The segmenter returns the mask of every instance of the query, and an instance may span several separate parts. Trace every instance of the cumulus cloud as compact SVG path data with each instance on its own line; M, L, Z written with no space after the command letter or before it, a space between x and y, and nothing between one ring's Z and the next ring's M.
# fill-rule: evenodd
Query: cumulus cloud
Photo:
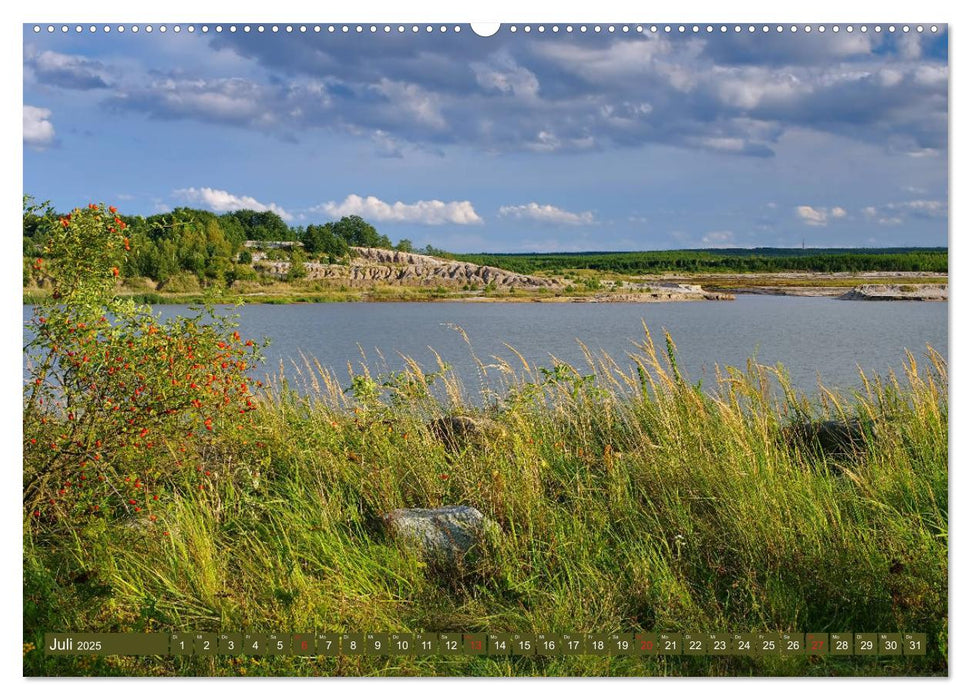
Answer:
M54 142L55 132L53 125L50 119L52 110L24 104L23 109L23 142L29 146L40 149L46 148Z
M750 33L746 31L731 35L716 35L704 44L703 53L721 65L776 65L781 66L808 65L868 58L883 39L875 33L846 32L806 33Z
M941 219L947 217L947 202L939 200L916 199L907 201L893 202L878 206L868 206L861 210L867 219L882 225L898 225L903 223L906 218L931 219Z
M435 225L444 224L466 225L483 223L470 201L458 201L422 200L409 204L398 201L392 204L373 196L362 197L356 194L350 194L340 203L332 201L315 207L310 211L323 213L336 218L345 216L356 215L371 221Z
M587 211L578 213L565 210L549 204L539 204L535 202L521 205L507 205L500 207L499 212L501 216L554 224L583 225L591 224L595 222L594 213Z
M888 205L896 209L906 211L915 216L925 218L942 218L947 216L947 203L939 200L912 200L910 201Z
M712 231L703 236L701 241L704 246L713 248L726 247L731 247L735 245L735 237L733 231Z
M296 120L299 116L283 87L240 78L226 78L210 79L167 76L119 91L107 102L109 106L143 112L155 117L164 119L193 118L204 121L249 126L267 129L284 120Z
M440 110L439 101L435 95L416 84L394 81L383 77L376 85L376 89L391 103L398 109L410 115L419 123L437 129L443 129L448 125Z
M197 188L193 187L175 190L172 195L186 202L202 206L218 213L240 210L251 210L261 212L270 211L276 214L286 221L292 221L294 216L275 203L265 204L250 196L232 194L224 190L220 190L207 187Z
M54 84L97 87L110 82L114 92L108 104L159 118L196 120L274 133L294 141L313 128L373 139L384 155L399 156L409 147L433 149L449 145L469 146L493 152L567 152L658 144L739 156L771 156L786 132L806 129L879 145L897 152L936 156L947 147L948 63L938 44L946 36L896 36L842 32L753 35L734 32L701 37L656 34L531 36L529 41L503 34L483 43L452 35L383 36L379 52L368 43L337 36L325 43L312 34L277 36L222 33L201 46L238 57L230 75L214 67L171 70L171 56L159 57L168 73L102 65L96 60L46 52L24 59L34 72Z
M67 89L85 90L106 88L110 86L107 81L108 73L105 66L100 62L83 56L64 54L48 50L39 52L33 47L28 47L25 51L25 66L31 69L37 81L45 84Z
M796 214L805 224L813 226L826 226L833 219L840 219L846 217L847 213L843 207L837 206L831 208L819 207L815 207L807 205L801 205L796 207Z
M535 53L564 69L593 83L614 82L626 83L634 77L661 73L675 65L678 61L671 61L659 66L659 61L674 52L673 44L659 35L645 33L626 40L592 44L559 40L539 43L534 48ZM664 76L670 81L678 79L669 73ZM690 51L698 45L686 45Z
M528 98L537 96L539 90L539 82L535 74L518 64L508 52L499 52L485 62L472 62L470 66L479 85L486 90Z

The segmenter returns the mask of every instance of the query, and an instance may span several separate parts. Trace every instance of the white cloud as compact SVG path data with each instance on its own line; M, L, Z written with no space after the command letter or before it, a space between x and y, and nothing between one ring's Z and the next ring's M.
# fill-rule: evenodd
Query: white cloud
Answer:
M539 82L536 76L531 71L518 65L508 53L495 54L488 63L474 62L469 65L475 74L477 83L486 90L494 90L500 93L511 94L520 97L535 97L539 89Z
M806 205L801 205L796 207L796 213L806 224L821 226L826 224L827 216L825 209L819 209Z
M936 87L934 86L946 87L948 79L949 71L947 65L921 64L914 71L914 79L916 84L923 87Z
M577 44L562 42L538 42L533 51L563 68L595 83L606 81L624 81L656 71L663 74L663 68L675 67L669 63L658 66L658 59L672 52L672 47L669 41L657 35L643 33L634 40L611 42L603 48L587 48ZM673 83L682 76L667 76Z
M23 142L28 145L40 149L44 148L54 143L55 131L50 119L52 113L49 109L32 106L24 104L23 109Z
M906 217L926 219L946 218L947 214L947 205L946 201L918 199L914 200L888 203L881 206L867 206L861 210L865 217L882 225L901 225Z
M903 34L898 40L898 44L900 55L907 60L914 61L919 60L922 54L921 37L917 33Z
M548 204L542 205L535 202L522 205L508 205L500 207L499 215L522 219L528 219L540 222L560 224L583 225L594 223L594 214L589 211L574 213Z
M533 141L524 142L523 145L526 149L537 152L551 152L566 148L577 150L584 150L592 148L595 144L593 136L586 136L562 140L555 133L545 130L540 130Z
M408 113L419 123L437 129L443 129L447 127L447 123L440 111L439 99L437 95L416 84L394 81L383 77L375 86L398 110Z
M42 83L57 86L62 88L83 90L90 89L105 88L109 86L107 80L108 72L100 62L82 56L64 54L48 50L38 53L34 45L25 48L25 65L33 69L34 77Z
M699 140L700 144L712 150L733 153L742 153L746 147L746 142L743 138L731 137L707 137Z
M357 215L372 221L429 224L427 225L450 224L465 225L483 223L470 201L457 201L445 202L438 200L421 200L409 205L399 201L392 204L385 202L374 196L363 197L351 193L340 203L331 201L311 209L311 211L325 213L334 217Z
M929 218L940 218L947 215L947 203L939 200L912 200L910 201L901 203L899 207L914 214L916 216L921 216Z
M731 231L713 231L706 234L701 240L702 244L707 247L729 247L733 246L735 242L734 233Z
M249 196L232 194L226 191L207 187L193 188L174 190L173 195L187 202L203 206L219 213L245 209L261 212L270 211L276 214L286 221L291 221L294 216L275 203L265 204Z
M830 221L830 219L838 219L845 218L847 214L846 210L840 206L836 206L828 209L825 207L814 207L807 205L801 205L796 207L796 213L802 219L805 224L813 226L826 226Z
M771 70L767 68L754 67L743 69L720 69L716 71L718 79L714 87L716 93L724 104L744 111L752 110L761 105L786 103L812 91L812 86L800 80L790 73Z

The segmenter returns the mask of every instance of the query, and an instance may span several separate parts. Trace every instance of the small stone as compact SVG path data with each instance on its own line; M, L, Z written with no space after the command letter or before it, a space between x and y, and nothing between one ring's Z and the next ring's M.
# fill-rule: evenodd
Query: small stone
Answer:
M452 505L432 509L420 508L397 509L381 517L392 536L402 542L417 549L426 561L454 568L469 560L469 555L474 553L490 535L499 532L499 526L473 507Z

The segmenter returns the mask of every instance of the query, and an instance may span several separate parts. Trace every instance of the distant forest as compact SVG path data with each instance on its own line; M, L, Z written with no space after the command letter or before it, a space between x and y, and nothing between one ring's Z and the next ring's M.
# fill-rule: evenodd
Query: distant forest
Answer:
M692 249L640 252L585 252L579 253L477 254L449 256L457 260L499 267L523 274L580 269L627 274L674 272L723 272L727 273L803 271L810 272L828 272L897 271L948 273L948 248L938 247L928 248L908 247L904 248L826 248L804 249L782 248L721 249L716 250Z
M126 225L131 252L120 274L125 278L148 278L162 287L174 278L195 277L200 285L231 285L237 280L256 279L251 249L243 245L245 241L298 241L303 245L286 250L267 250L266 257L292 261L294 278L307 260L346 264L350 246L374 247L426 254L483 265L491 265L524 274L586 270L627 274L673 272L771 272L794 271L828 272L903 271L948 272L947 248L886 248L806 249L772 248L628 252L550 253L508 254L496 253L454 254L429 246L417 250L407 238L394 243L363 218L354 215L320 225L290 226L274 212L243 210L218 215L205 210L178 208L171 212L147 217L119 215ZM64 215L28 196L24 198L23 233L24 287L35 282L32 261L42 255L48 224Z

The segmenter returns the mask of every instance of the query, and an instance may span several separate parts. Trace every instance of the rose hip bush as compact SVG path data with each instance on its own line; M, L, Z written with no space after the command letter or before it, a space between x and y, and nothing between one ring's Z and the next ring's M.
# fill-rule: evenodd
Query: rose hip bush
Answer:
M32 263L37 274L50 291L50 297L37 304L27 330L27 359L23 421L24 445L24 508L31 521L40 522L97 515L150 514L180 482L178 476L201 469L197 458L217 439L241 434L253 420L249 413L256 410L255 381L246 373L261 361L262 345L240 337L233 318L219 314L209 302L188 315L162 321L149 307L116 297L117 276L131 248L124 222L113 207L92 204L62 217L49 216L45 224L47 237L42 256Z

